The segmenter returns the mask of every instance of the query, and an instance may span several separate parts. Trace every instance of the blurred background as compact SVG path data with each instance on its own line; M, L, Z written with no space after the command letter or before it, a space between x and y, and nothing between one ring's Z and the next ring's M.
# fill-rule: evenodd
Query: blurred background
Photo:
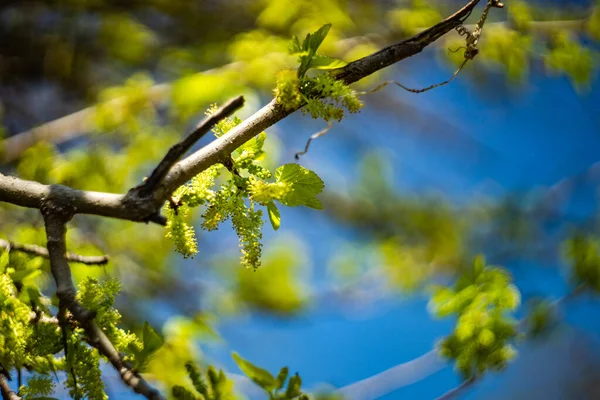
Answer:
M190 359L224 368L235 380L241 396L267 398L242 377L230 354L234 351L273 372L285 365L300 373L307 388L344 388L348 398L433 399L461 383L453 367L431 352L438 340L452 331L455 321L435 318L428 312L429 284L450 281L474 255L484 254L490 264L506 266L522 294L521 317L536 298L554 300L571 292L562 243L575 232L598 235L598 189L600 182L600 96L597 65L600 34L600 3L592 1L507 1L504 10L493 9L484 28L478 56L448 85L417 95L391 85L363 97L364 110L337 123L297 161L318 174L325 181L324 210L281 207L281 230L265 225L263 266L255 272L239 265L238 239L228 223L215 232L201 231L201 210L194 213L199 254L188 260L175 252L162 227L77 215L69 227L69 249L73 252L111 255L106 267L74 266L75 278L116 276L125 286L116 303L126 327L138 331L146 320L165 336L166 344L149 363L148 376L166 387L185 379L184 362ZM183 0L118 1L106 0L3 0L0 6L0 172L46 183L60 183L80 189L122 193L145 177L170 146L201 119L209 106L243 93L247 104L237 115L245 118L271 100L277 71L296 67L296 58L287 54L289 40L331 23L333 28L319 52L351 61L427 28L463 6L466 1L256 0L199 1ZM517 343L518 356L503 373L491 374L462 395L469 399L600 399L600 303L590 295L582 295L561 304L553 327L542 336ZM449 79L463 55L451 52L465 42L453 31L419 54L355 84L357 90L367 90L391 78L416 89ZM267 130L265 166L271 168L294 161L310 136L327 125L298 112ZM1 204L0 237L23 243L45 244L39 213ZM110 368L106 368L107 392L111 398L135 398ZM359 382L398 365L404 366L373 384ZM54 286L48 273L34 278L51 294ZM466 23L474 25L483 9L483 1ZM214 139L206 136L196 148Z

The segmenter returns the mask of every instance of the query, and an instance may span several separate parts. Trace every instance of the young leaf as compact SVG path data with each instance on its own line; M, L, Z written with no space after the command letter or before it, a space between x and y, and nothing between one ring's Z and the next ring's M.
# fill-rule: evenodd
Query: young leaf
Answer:
M308 33L303 43L303 50L308 51L310 55L314 55L324 40L328 33L331 27L331 24L324 25L312 34Z
M282 367L277 377L277 390L281 389L284 385L289 373L289 369L286 367Z
M20 270L16 271L11 274L10 275L13 281L16 282L21 282L27 278L32 278L37 276L41 274L43 272L38 268L26 268L28 269Z
M277 168L275 175L276 181L286 183L290 189L280 203L290 206L296 206L303 205L317 209L323 209L323 205L315 196L323 191L324 184L317 174L296 164L286 164Z
M2 254L1 256L0 254L0 271L5 271L5 270L9 263L9 256L10 252L6 250L4 250Z
M277 387L277 382L275 378L266 370L256 366L247 360L243 358L234 352L232 356L239 367L244 374L262 388L267 391L271 391Z
M302 384L302 380L297 372L294 376L289 379L287 389L285 394L287 399L291 399L300 396L302 393L300 389Z
M144 324L142 336L142 340L144 348L144 352L150 355L154 353L164 344L164 340L162 336L155 330L151 327L147 321Z
M202 376L200 372L192 362L188 362L184 365L192 382L197 392L207 398L208 394L208 388L207 384L205 380Z
M276 231L279 229L280 225L280 215L279 211L277 207L273 201L269 201L266 205L270 222L274 230Z
M196 396L192 393L182 386L177 385L172 388L172 393L173 397L177 400L196 400Z
M313 68L325 70L340 68L348 64L342 60L323 55L315 55L310 62L309 68Z
M299 41L298 37L294 36L291 41L290 44L288 51L289 49L289 54L293 55L294 54L302 53L304 51L303 50L299 42Z

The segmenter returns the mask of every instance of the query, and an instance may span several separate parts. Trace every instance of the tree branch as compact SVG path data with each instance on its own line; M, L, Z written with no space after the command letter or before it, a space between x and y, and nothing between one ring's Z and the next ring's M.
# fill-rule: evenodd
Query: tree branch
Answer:
M111 342L102 331L93 321L94 314L86 310L76 299L76 290L72 282L71 271L65 256L66 252L65 238L66 234L66 223L72 216L72 210L47 201L41 209L45 223L48 242L47 246L49 253L52 274L56 283L59 306L64 306L71 311L75 319L85 331L92 345L108 360L119 373L124 383L129 386L137 393L144 395L147 399L158 400L164 399L162 395L127 365L123 361L120 355Z
M436 400L449 400L454 398L460 394L465 390L475 383L478 379L474 376L464 381L461 384L454 388L448 391L441 396L437 397Z
M396 365L382 372L362 380L352 383L335 391L340 394L345 398L351 400L360 400L377 399L402 387L413 384L443 369L448 364L438 354L437 349L432 349L426 353L410 361Z
M215 126L219 122L230 115L243 106L244 102L243 96L239 96L231 100L224 105L204 120L186 137L178 143L172 146L158 165L153 171L149 178L145 180L142 184L132 190L138 190L141 197L148 197L167 174L173 165L199 140Z
M7 381L5 376L2 374L0 374L0 390L2 395L2 399L5 400L22 400L22 397L18 396L10 387Z
M44 201L51 198L54 203L73 208L73 213L91 214L135 221L166 223L165 219L159 215L160 208L175 190L199 173L228 156L237 148L267 128L296 111L300 107L287 109L273 101L231 130L228 134L216 139L208 145L172 166L153 192L151 197L142 197L138 191L132 190L126 195L81 191L60 185L45 185L38 183L0 175L0 200L26 207L41 208ZM471 0L461 9L441 22L415 36L351 63L340 69L332 71L333 76L347 83L352 83L394 63L418 53L425 47L456 27L468 16L480 0Z
M152 221L164 225L165 221L156 215L157 211L157 206L150 202L135 198L125 199L125 195L88 191L83 191L60 185L46 185L0 174L0 201L24 207L41 209L44 202L48 200L73 208L73 213L97 215L140 222Z
M161 184L155 192L156 199L164 201L173 190L182 185L194 176L203 171L267 128L291 114L300 108L286 109L277 103L274 99L251 117L247 119L223 136L174 165ZM441 22L409 39L383 49L375 53L348 64L342 68L332 71L332 75L337 79L342 80L347 84L355 82L375 72L420 52L428 45L461 24L480 0L471 0L461 9Z
M47 249L41 246L30 244L21 244L6 240L0 238L0 248L4 248L5 251L17 251L40 256L45 258L49 258L49 254ZM65 256L67 261L85 264L88 265L105 265L109 260L109 255L95 256L84 256L76 254L66 253Z

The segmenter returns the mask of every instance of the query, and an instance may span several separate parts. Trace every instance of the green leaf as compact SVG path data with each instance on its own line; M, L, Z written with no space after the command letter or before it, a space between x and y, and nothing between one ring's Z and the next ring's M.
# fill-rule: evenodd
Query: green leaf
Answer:
M314 55L324 40L328 33L331 27L331 24L324 25L312 34L308 33L303 43L303 50L308 51L310 55Z
M342 60L323 55L315 55L310 62L309 68L313 68L325 70L334 69L343 67L348 64Z
M142 340L144 348L144 353L150 355L156 352L164 343L164 339L155 329L151 327L147 320L144 324L142 336Z
M0 254L0 270L5 271L5 270L9 263L9 257L10 251L4 250L2 254L1 256Z
M262 132L241 146L235 151L241 156L249 156L253 159L256 159L263 154L262 148L266 139L266 132Z
M234 352L232 356L239 367L244 374L262 388L267 391L271 391L277 387L277 382L275 378L266 370L256 366L247 360L243 358Z
M21 282L27 278L32 278L36 276L41 274L43 272L38 268L27 268L27 269L16 271L10 275L13 281L17 282Z
M173 397L177 400L196 400L196 396L188 390L182 386L177 385L172 387L172 393Z
M269 201L266 205L270 222L274 230L276 231L279 229L280 225L280 214L278 209L276 205L273 201Z
M282 367L277 377L277 390L281 389L284 385L289 373L289 369L286 367Z
M303 205L317 209L323 209L323 205L315 196L324 190L324 184L317 174L296 164L286 164L277 168L275 175L276 181L285 183L290 189L280 203L290 206L296 206Z
M206 382L202 376L200 372L192 362L188 362L184 365L192 382L197 392L202 395L206 397L208 396L208 387Z
M294 36L291 41L290 44L288 51L289 49L289 54L293 55L294 54L302 53L303 51L302 46L300 45L298 37Z
M290 378L288 384L287 389L285 394L287 399L291 399L298 396L302 395L301 389L302 381L298 373L297 373L292 377Z

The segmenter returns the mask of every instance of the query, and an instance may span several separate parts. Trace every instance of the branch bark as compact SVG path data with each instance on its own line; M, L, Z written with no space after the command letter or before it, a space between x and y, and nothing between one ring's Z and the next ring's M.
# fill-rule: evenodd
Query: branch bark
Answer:
M22 400L22 397L18 396L17 393L12 390L9 385L7 381L5 376L2 374L0 374L0 390L2 395L2 399L5 400Z
M0 247L7 251L17 251L40 256L45 258L49 258L49 254L47 249L41 246L30 244L21 244L6 240L0 238ZM66 253L65 256L67 261L90 265L105 265L109 260L109 255L95 256L84 256L70 253Z
M45 223L48 243L47 245L50 257L51 271L57 286L57 294L60 306L66 307L73 315L75 319L84 330L92 345L106 358L119 373L123 382L130 387L137 393L144 395L147 399L156 400L163 400L162 395L124 362L116 349L99 327L93 322L94 314L85 309L76 299L76 290L72 282L71 271L65 256L66 252L66 224L72 216L72 210L67 209L60 205L46 203L42 209Z
M244 102L243 96L239 96L231 100L224 105L200 123L191 133L178 143L171 147L165 156L154 170L148 179L144 181L141 185L132 190L139 190L139 196L144 197L150 196L156 187L163 179L167 174L171 168L191 147L207 133L219 122L230 115L243 106Z

